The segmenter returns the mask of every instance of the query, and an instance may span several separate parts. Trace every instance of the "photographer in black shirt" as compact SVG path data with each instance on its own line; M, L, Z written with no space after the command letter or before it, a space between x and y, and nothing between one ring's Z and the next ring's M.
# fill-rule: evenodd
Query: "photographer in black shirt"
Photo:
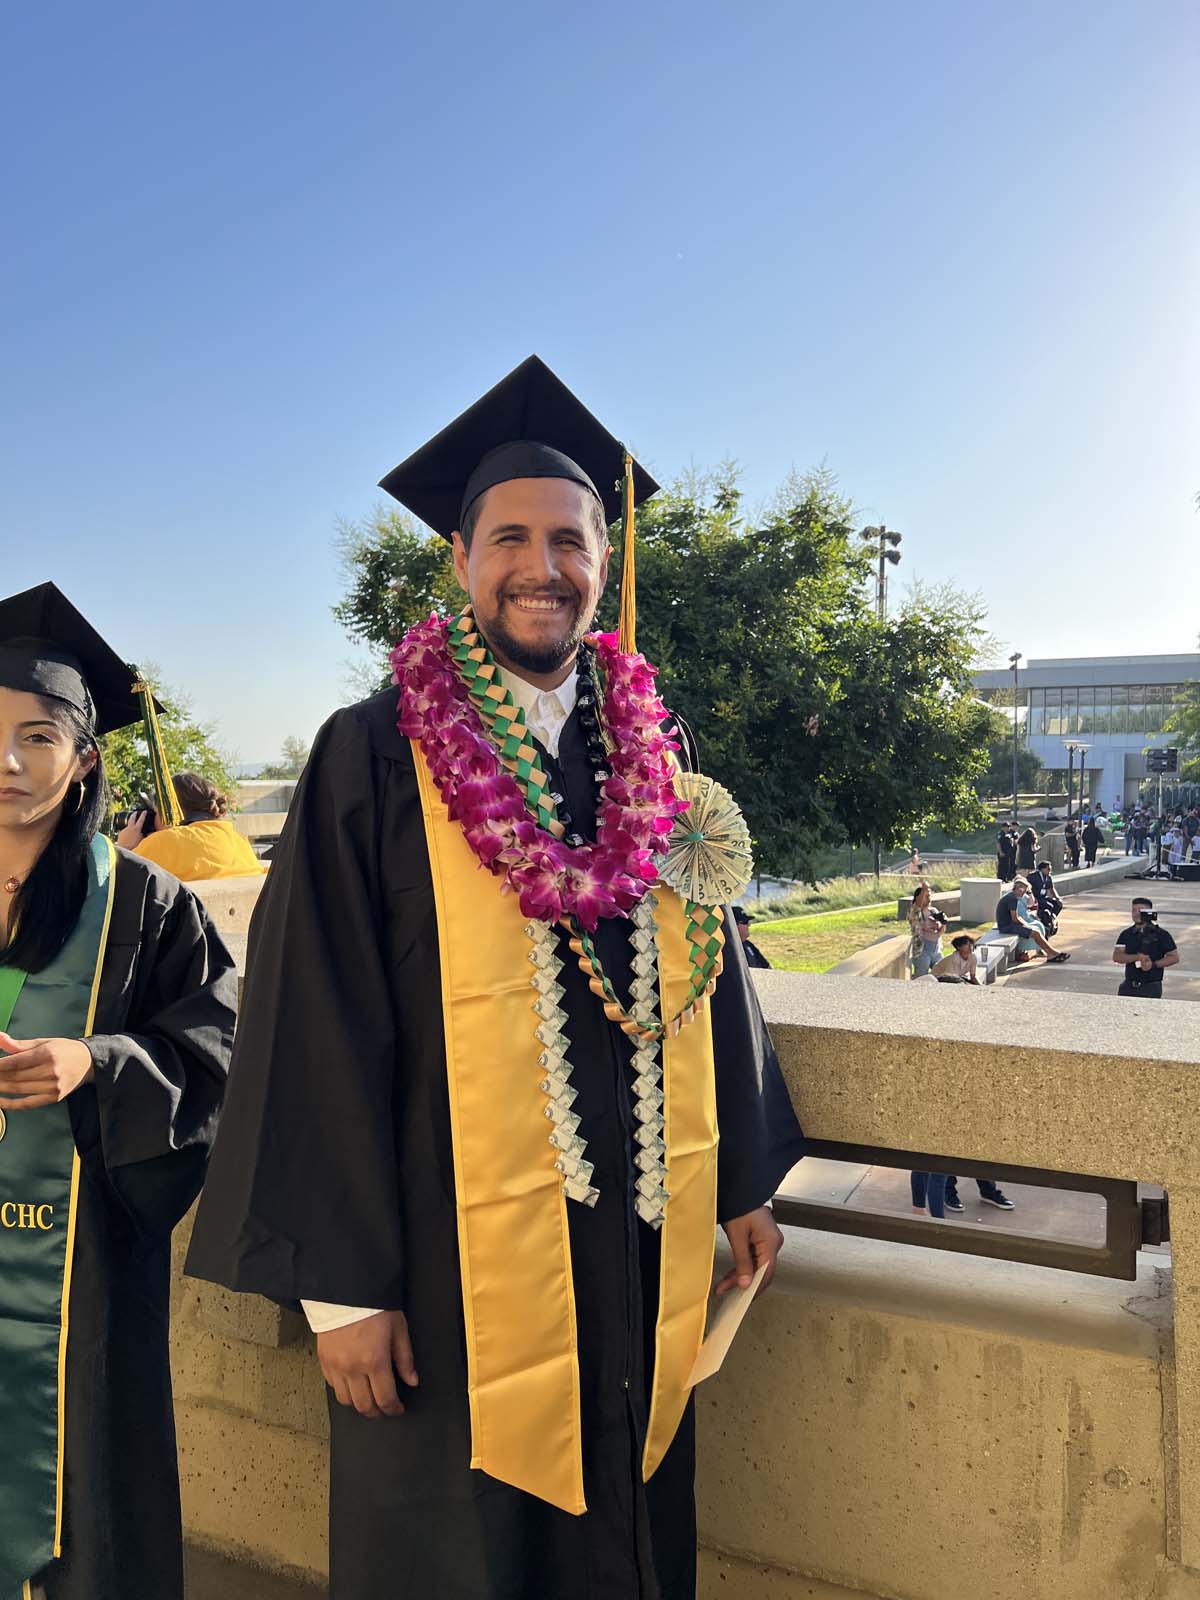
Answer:
M1176 944L1170 934L1158 926L1157 915L1149 898L1139 897L1132 901L1133 924L1119 935L1112 961L1125 966L1125 977L1118 990L1119 995L1161 999L1163 982L1162 973L1165 968L1178 964L1180 958Z

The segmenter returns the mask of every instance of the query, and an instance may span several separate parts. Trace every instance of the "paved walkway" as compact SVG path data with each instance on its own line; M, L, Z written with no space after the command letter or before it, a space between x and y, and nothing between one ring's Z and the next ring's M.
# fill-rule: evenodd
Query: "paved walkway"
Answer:
M1002 982L1009 985L1075 993L1115 995L1123 974L1111 959L1118 934L1132 922L1131 901L1136 894L1150 897L1159 913L1160 926L1170 932L1180 949L1181 964L1165 973L1164 998L1200 1001L1200 884L1129 879L1083 894L1066 898L1054 947L1071 952L1070 962L1050 967L1041 957L1023 967L1012 969Z

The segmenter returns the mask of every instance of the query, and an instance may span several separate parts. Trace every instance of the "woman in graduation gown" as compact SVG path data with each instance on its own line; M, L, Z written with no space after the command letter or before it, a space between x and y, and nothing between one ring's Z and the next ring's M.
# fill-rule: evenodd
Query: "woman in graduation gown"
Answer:
M235 1017L236 975L232 960L197 900L169 874L112 846L99 832L108 800L97 736L139 718L132 673L52 584L0 601L0 1441L0 1600L180 1600L183 1590L180 1508L168 1355L169 1235L199 1191L223 1093Z

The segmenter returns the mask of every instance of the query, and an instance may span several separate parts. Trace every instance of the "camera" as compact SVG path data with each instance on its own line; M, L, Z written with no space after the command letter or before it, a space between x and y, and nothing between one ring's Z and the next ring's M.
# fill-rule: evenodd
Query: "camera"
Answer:
M155 805L146 795L141 795L130 808L114 812L112 820L113 833L118 833L139 816L144 814L146 819L143 828L144 833L151 832L155 816Z
M1158 914L1156 910L1141 908L1139 914L1139 921L1141 926L1147 928L1152 928L1156 926L1158 921Z

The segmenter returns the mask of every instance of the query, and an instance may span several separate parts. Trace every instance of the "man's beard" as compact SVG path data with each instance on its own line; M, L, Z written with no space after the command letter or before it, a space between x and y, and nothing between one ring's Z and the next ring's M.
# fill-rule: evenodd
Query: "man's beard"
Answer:
M590 624L590 620L583 617L582 610L576 601L574 619L571 626L561 639L539 647L513 637L505 627L498 612L486 620L476 617L477 623L493 653L515 667L539 676L550 674L562 667L575 653Z

